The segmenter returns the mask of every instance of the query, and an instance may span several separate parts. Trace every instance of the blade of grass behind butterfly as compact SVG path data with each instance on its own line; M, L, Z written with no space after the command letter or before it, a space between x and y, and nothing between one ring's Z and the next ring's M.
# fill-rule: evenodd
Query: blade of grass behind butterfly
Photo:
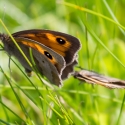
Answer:
M37 101L36 103L36 99L31 97L33 96L29 94L25 91L24 92L24 88L23 90L18 84L15 84L17 87L18 88L30 99L30 102L31 100L33 104L34 103L42 112L43 110L43 114L45 122L44 120L44 124L46 125L46 121L48 120L45 120L46 118L46 114L44 110L45 110L44 107L44 105L41 99L39 98L42 97L44 96L42 94L41 96L40 90L42 89L38 89L36 86L35 88L37 93L38 91L39 96L38 96L40 101L40 105L41 105L40 107ZM43 92L43 89L42 90ZM45 89L44 88L44 90L45 90ZM41 109L41 107L42 107L42 108Z
M122 113L124 105L125 99L125 93L124 91L124 95L121 106L118 118L116 125L117 125L121 124L120 123L119 124L120 120Z
M26 119L30 119L28 113L25 108L19 97L14 89L14 88L11 83L10 79L8 77L4 72L1 66L0 68L7 80L16 98L17 99L20 106L25 115Z
M5 104L7 103L4 104L2 101L2 95L0 95L0 101L2 108L8 122L10 120L8 115L6 107L8 108ZM19 116L19 118L20 118L20 117Z
M65 5L73 8L81 11L86 12L99 17L106 19L106 20L111 22L125 30L125 27L123 26L119 23L106 16L99 13L93 11L86 8L75 5L67 2L59 2L60 4L64 4Z
M103 47L104 47L104 49L108 51L117 62L119 62L125 69L125 65L112 53L105 45L99 38L91 28L88 23L84 20L84 23L88 29L89 33L94 37L92 38L95 38L98 43Z
M61 110L65 120L68 122L66 123L73 124L73 119L71 119L71 118L61 103L57 95L56 94L55 98L51 92L49 92L49 97Z
M88 62L89 64L88 65L89 66L89 70L91 70L92 69L92 66L94 62L94 55L96 54L96 48L95 48L95 51L93 55L92 61L91 61L92 63L90 64L90 57L89 57L89 46L88 45L87 27L85 26L85 30L86 30L86 48L87 48ZM98 124L100 124L100 117L99 116L100 113L99 113L99 109L98 109L98 102L95 97L91 95L90 93L91 99L93 103L93 106L95 108L95 111L98 118L99 120L98 121ZM92 90L94 93L96 90L95 90L94 84L92 84ZM86 21L87 21L87 16L86 16ZM87 15L87 14L86 14ZM97 47L97 46L96 47Z
M91 95L91 97L93 101L94 105L98 118L99 118L99 113L98 104L96 99L95 96ZM96 47L91 60L90 62L93 62L89 65L92 65L90 66L91 68L88 68L91 70L92 69L94 61L94 58L97 52L98 47L99 43L97 43ZM92 88L93 92L97 91L94 89L94 85L92 83L93 90ZM89 51L89 46L85 46L88 48L87 50ZM86 31L87 33L87 28L85 29ZM87 42L86 44L88 45ZM81 20L80 21L81 23ZM87 39L87 41L88 41L88 40ZM88 52L88 53L89 53L90 52ZM99 121L100 121L100 120L99 119Z
M90 57L89 52L88 39L87 28L85 26L85 34L86 38L85 36L86 40L86 42L85 40L86 44L87 53L88 61L88 69L90 70L91 69L90 64ZM87 20L87 16L86 14L86 18Z
M73 123L72 119L70 117L64 108L61 104L61 102L56 98L54 96L50 91L51 90L48 90L49 94L49 98L60 108L63 114L60 114L55 108L51 107L48 101L46 100L47 99L42 97L44 96L40 96L38 97L42 100L40 101L44 101L48 106L49 108L50 106L50 109L54 111L59 117L66 120L66 122L70 124L71 123ZM35 101L31 98L33 97L29 97L31 96L25 92L17 83L16 86L30 99L32 100L30 101L33 101L33 103L41 109L37 104L37 103L34 102ZM44 118L47 118L46 113L45 111L45 115ZM43 107L42 111L44 111L44 104ZM37 90L40 91L40 89Z
M91 70L93 66L94 62L94 59L96 55L98 48L99 44L98 42L95 48L95 52L94 50L92 58L90 61L89 57L90 59L89 48L88 40L89 42L88 38L88 34L87 31L88 33L86 26L85 28L85 34L86 38L85 36L86 40L86 48L87 54L88 60L87 58L88 62L88 66L89 70ZM80 25L84 27L83 21L79 18L78 19L78 20L80 24ZM84 69L83 66L76 66L77 68ZM79 14L80 14L80 13L79 12ZM86 17L87 17L87 16L86 15ZM81 49L81 51L82 51L82 50ZM90 63L91 62L93 63Z
M28 89L28 90L32 88L30 88L28 87L28 88L25 87L20 87L18 84L15 83L15 82L13 82L17 86L16 88L19 88L37 107L43 111L43 106L42 109L41 109L41 107L39 107L38 103L35 101L35 99L32 98L26 91L24 91L24 89ZM19 116L15 114L13 111L6 106L6 108L8 108L9 110L12 111L12 113L13 113L21 119ZM37 88L38 91L36 92L41 93L39 92L41 90L43 91L43 89ZM41 96L39 96L40 98ZM45 91L45 88L44 91ZM40 101L40 102L42 102ZM15 87L14 87L15 88ZM40 94L41 95L41 94ZM41 99L40 99L41 100ZM2 103L2 102L1 102ZM4 104L5 105L5 104ZM29 120L30 120L30 119Z
M84 20L84 23L88 29L90 34L97 40L99 44L100 44L112 55L115 59L116 60L125 68L125 65L112 53L103 43L96 35L95 33L91 28L87 22L87 21ZM123 103L122 104L123 104L125 100L123 98ZM121 104L121 110L122 110L122 106ZM124 94L125 94L125 93L124 92ZM119 115L119 117L120 117L120 116ZM120 112L121 112L121 111L120 111Z
M0 97L0 102L3 108L7 119L7 121L10 121L8 120L8 116L7 116L6 109L9 110L13 114L25 123L25 121L19 116L12 109L7 106L2 101L1 97ZM5 109L5 108L7 108Z
M111 16L112 16L113 20L115 20L115 23L116 21L119 25L119 22L112 11L108 4L106 0L102 0L102 1L106 7ZM120 30L125 37L125 31L120 27L119 26ZM117 2L116 0L115 2Z
M26 121L23 120L24 122L30 124L28 123L32 124L31 123L33 124L31 119L30 118L28 113L25 108L18 95L19 95L19 93L17 94L15 90L14 89L15 87L11 85L11 82L7 75L5 74L1 67L0 66L1 70L6 78L8 82L9 83L12 90L13 91L16 98L17 99L20 106L25 115L26 119ZM18 116L17 114L16 116ZM13 113L13 112L12 111L12 113ZM15 113L14 112L14 114L15 114ZM20 117L20 119L21 119L21 118Z
M87 45L89 45L88 40L89 42L88 37L88 32L87 34L88 31L86 26L85 26L84 26L83 21L82 22L80 18L78 18L80 23L84 28L85 27L85 31L86 41L86 47L87 51L88 63L89 70L91 70L94 62L94 57L95 57L98 46L96 46L96 47L93 54L92 59L91 61L90 59L89 48L92 47ZM92 90L90 87L90 91L89 95L90 95L93 106L92 108L94 109L94 112L96 112L96 115L98 119L99 119L97 124L101 123L100 122L99 114L100 114L98 107L98 103L96 102L98 102L96 97L91 94L91 91L94 93L96 90L93 84L92 85ZM87 12L85 15L85 19L87 22ZM82 13L78 13L81 14L82 15ZM82 17L84 16L80 16ZM90 63L91 62L93 63ZM88 90L88 87L87 88Z
M108 96L96 94L97 93L92 92L91 95L96 97L99 98L105 99L108 100L113 100L111 101L115 102L119 104L122 104L122 101L116 98L111 98ZM66 90L62 89L61 92L64 92L65 94L65 92L74 94L75 92L75 94L78 93L80 95L86 95L86 96L91 94L87 91L78 91L78 92L75 90ZM124 103L124 105L125 105L125 104Z
M0 122L3 124L8 125L13 125L15 124L8 123L5 121L1 119L0 118Z
M71 124L69 122L64 115L65 114L60 114L57 110L50 105L49 106L49 102L46 100L42 98L41 99L42 101L43 99L46 103L54 113L58 115L58 117L64 120L66 120L64 121L68 124ZM72 124L74 124L73 121ZM55 99L54 98L54 100L55 100Z

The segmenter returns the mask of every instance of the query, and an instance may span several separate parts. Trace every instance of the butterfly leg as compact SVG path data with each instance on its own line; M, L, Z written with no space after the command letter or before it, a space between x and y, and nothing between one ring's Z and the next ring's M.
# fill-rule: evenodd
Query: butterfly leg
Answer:
M27 74L30 78L32 75L32 71L28 69L25 68L26 75Z

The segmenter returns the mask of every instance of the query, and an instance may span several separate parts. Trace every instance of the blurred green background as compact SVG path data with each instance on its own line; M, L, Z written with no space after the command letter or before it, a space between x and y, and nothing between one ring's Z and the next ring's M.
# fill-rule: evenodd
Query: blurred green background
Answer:
M125 22L124 14L125 10L125 1L123 0L116 1L112 0L108 1L102 0L103 1L93 0L95 1L89 0L69 0L65 1L61 0L53 0L49 1L45 0L0 0L0 17L8 29L10 33L16 32L21 30L34 29L46 29L53 30L70 34L76 37L81 41L82 47L79 52L78 65L83 68L95 71L102 74L122 79L125 79L125 56L124 58L125 50L125 34L124 30ZM0 55L0 67L2 68L0 74L0 93L1 97L0 102L0 125L6 124L11 125L17 124L21 125L26 124L43 125L62 125L66 124L89 125L124 125L125 122L124 91L123 89L108 89L104 87L98 85L82 84L78 80L73 78L72 76L63 82L64 84L62 88L54 87L56 86L47 87L37 78L35 74L29 79L25 76L15 64L11 60L11 74L8 66L9 58L5 52L1 50ZM0 32L6 33L4 27L0 23ZM24 70L18 61L14 58L14 60L21 69ZM113 20L110 21L98 14L104 15ZM121 24L124 27L120 28L116 22ZM79 68L75 67L75 70L80 70ZM2 73L2 69L4 70L5 74ZM114 58L113 55L116 57L118 58ZM82 9L84 8L89 10ZM6 78L5 73L7 76Z

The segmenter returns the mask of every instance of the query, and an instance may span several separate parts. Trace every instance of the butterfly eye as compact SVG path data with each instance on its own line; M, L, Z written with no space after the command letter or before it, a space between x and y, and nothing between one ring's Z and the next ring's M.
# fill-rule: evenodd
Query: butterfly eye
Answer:
M44 51L44 53L48 58L52 60L52 56L46 51Z
M57 42L60 44L65 44L67 42L61 38L56 38Z

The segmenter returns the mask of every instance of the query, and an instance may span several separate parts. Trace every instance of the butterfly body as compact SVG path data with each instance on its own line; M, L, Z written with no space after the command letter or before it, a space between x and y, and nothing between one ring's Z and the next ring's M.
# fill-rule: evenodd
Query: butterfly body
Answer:
M17 32L11 35L13 36L13 37L24 53L31 63L31 58L29 52L29 48L33 49L32 50L32 54L37 68L40 73L41 74L45 75L50 81L51 82L59 86L61 84L61 80L67 78L67 77L73 70L74 65L77 64L77 60L76 62L77 57L77 53L80 48L80 43L78 39L70 35L59 32L47 30L39 30L35 29L37 30L28 30ZM26 72L30 73L33 70L29 65L18 49L15 44L11 39L10 37L6 35L0 34L0 38L4 45L4 48L6 52L8 52L9 55L15 56L22 65L25 68Z

